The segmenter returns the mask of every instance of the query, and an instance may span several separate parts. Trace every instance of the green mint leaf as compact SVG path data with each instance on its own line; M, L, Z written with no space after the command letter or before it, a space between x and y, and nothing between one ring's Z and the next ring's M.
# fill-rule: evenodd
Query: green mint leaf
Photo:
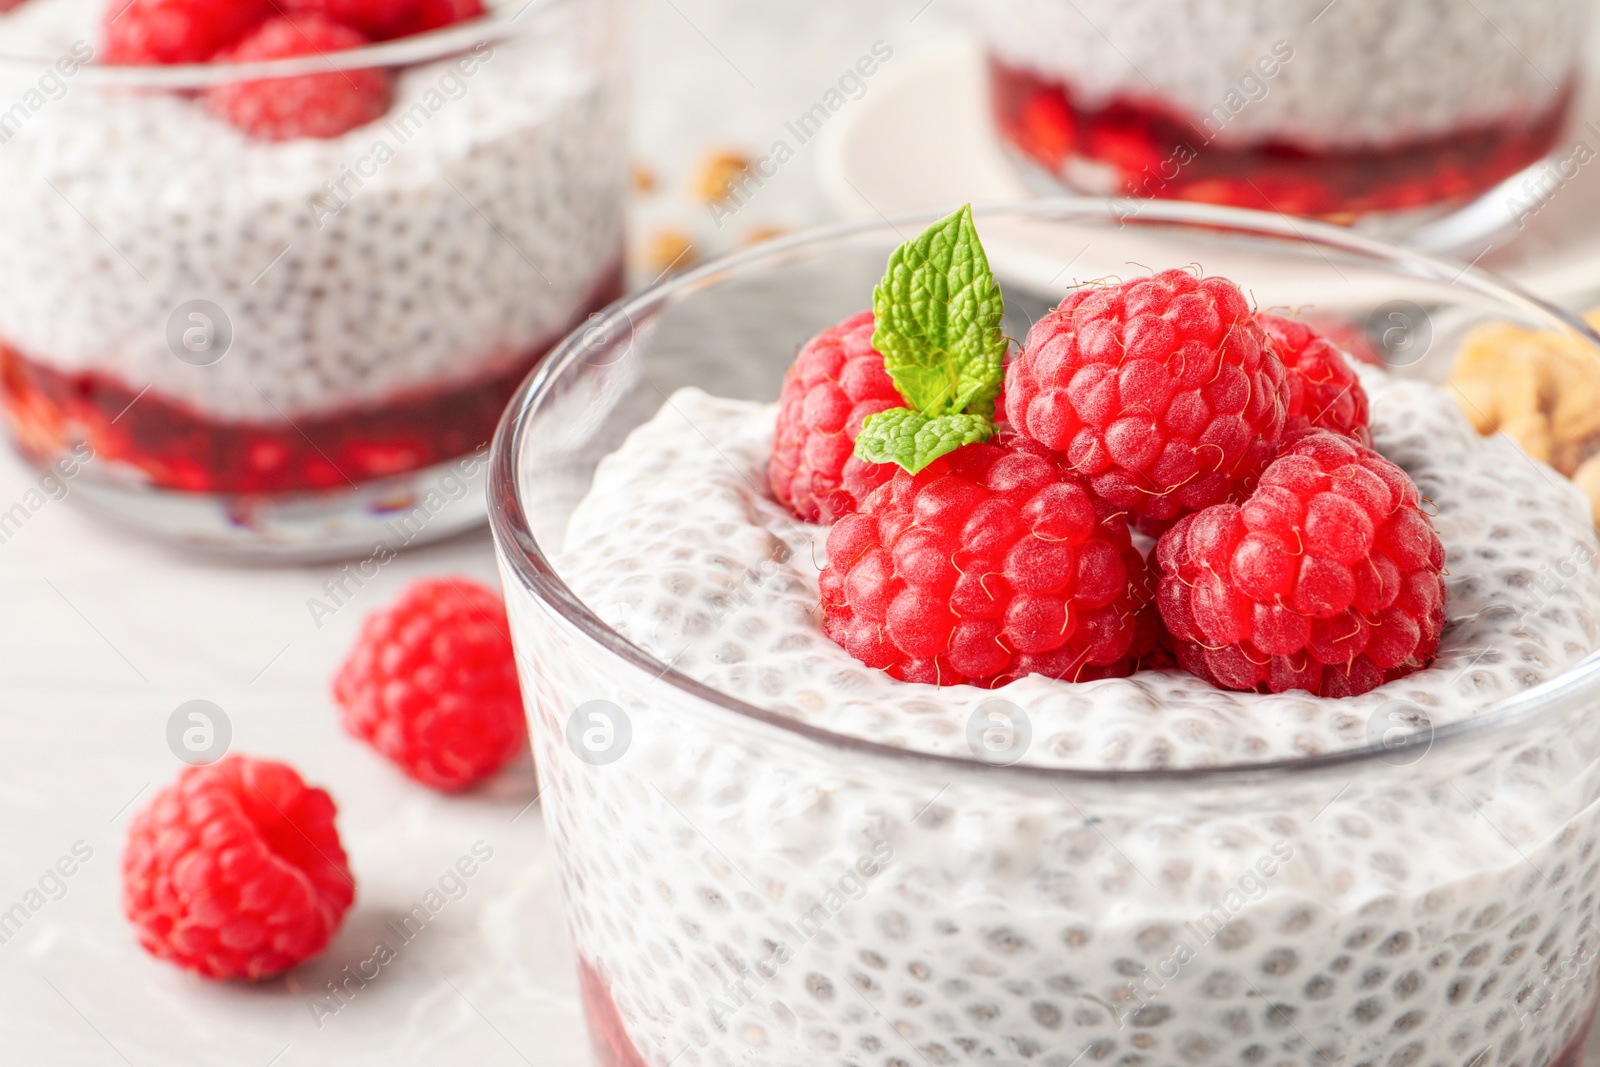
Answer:
M1007 343L999 328L1004 304L978 236L969 204L896 249L874 294L875 329L873 344L885 357L885 369L910 407L931 417L967 411L991 416L1002 378L1002 362Z
M936 459L964 445L987 440L994 434L993 423L985 415L959 413L931 417L907 408L896 408L877 413L867 418L855 443L855 456L867 463L894 463L912 473L917 473Z

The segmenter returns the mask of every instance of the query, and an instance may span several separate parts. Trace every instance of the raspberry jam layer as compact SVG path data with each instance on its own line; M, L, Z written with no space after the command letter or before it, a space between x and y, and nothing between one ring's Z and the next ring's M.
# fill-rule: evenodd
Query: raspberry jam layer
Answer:
M629 1037L606 982L595 967L580 957L578 964L581 1000L586 1024L595 1061L598 1067L648 1067Z
M1156 102L1118 97L1093 108L1082 105L1067 86L991 58L990 65L994 119L1002 138L1026 157L1059 177L1075 158L1111 167L1116 173L1124 195L1200 201L1307 216L1337 216L1401 210L1469 201L1548 154L1555 146L1573 98L1569 86L1541 113L1493 126L1480 126L1378 150L1310 151L1287 140L1267 140L1244 146L1214 144L1211 130Z
M101 373L66 373L27 358L0 342L0 404L23 453L45 462L86 440L98 461L134 470L149 486L181 492L255 494L341 489L368 480L409 473L476 451L489 441L502 412L526 374L562 336L558 333L542 339L488 375L439 388L407 391L380 403L321 416L267 423L217 421L161 396L157 389L139 390ZM622 291L621 269L611 271L573 318L574 323L617 297Z
M1583 1067L1586 1052L1595 1019L1595 1010L1592 1008L1587 1018L1580 1024L1567 1044L1549 1063L1547 1067Z

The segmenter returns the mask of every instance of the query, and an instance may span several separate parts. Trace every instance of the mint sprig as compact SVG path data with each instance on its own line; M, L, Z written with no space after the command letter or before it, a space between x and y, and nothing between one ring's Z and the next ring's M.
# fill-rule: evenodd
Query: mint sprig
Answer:
M1002 361L1008 344L1000 330L1004 306L975 227L969 204L892 252L884 277L874 291L874 346L884 357L885 369L908 406L869 416L856 442L855 455L865 462L892 462L913 473L960 446L989 439L994 433L992 418L1002 379Z
M922 469L935 459L966 444L987 440L993 433L992 420L983 414L965 413L931 416L906 408L886 410L868 418L856 443L856 455L864 461L875 463L892 462L913 473Z

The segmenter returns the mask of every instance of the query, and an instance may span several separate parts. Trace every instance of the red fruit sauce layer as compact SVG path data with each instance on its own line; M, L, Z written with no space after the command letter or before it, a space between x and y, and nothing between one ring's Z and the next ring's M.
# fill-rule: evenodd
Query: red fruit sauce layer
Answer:
M473 452L488 442L504 408L528 372L563 335L564 330L538 342L493 375L443 387L407 391L374 405L282 423L225 422L214 420L152 390L142 392L101 373L66 373L26 358L0 342L0 404L23 453L46 462L84 440L92 447L96 461L133 466L156 488L197 493L273 493L347 488L354 483L415 471ZM622 294L621 268L608 272L573 318L574 323Z
M578 966L581 998L592 1051L597 1067L648 1067L628 1036L605 979L588 961L579 957Z
M1126 195L1199 201L1307 216L1330 216L1410 209L1472 199L1545 156L1555 146L1573 99L1569 85L1542 114L1493 126L1478 126L1381 150L1310 151L1288 142L1269 140L1246 146L1215 145L1207 128L1156 102L1118 98L1093 109L1079 105L1065 85L991 59L992 108L1001 136L1024 155L1057 176L1070 158L1079 157L1116 168Z
M1595 1019L1595 1012L1592 1008L1589 1016L1581 1023L1568 1043L1549 1063L1546 1067L1582 1067L1585 1059L1585 1053Z

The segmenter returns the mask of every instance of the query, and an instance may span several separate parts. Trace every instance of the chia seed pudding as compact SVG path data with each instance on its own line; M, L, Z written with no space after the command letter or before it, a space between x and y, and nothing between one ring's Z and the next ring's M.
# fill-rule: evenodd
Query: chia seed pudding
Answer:
M1244 1063L1548 1063L1579 1030L1595 997L1593 910L1600 824L1591 808L1552 839L1540 836L1566 800L1540 774L1570 758L1558 737L1535 738L1467 768L1458 760L1396 761L1395 775L1416 772L1402 795L1336 777L1291 788L1221 790L1201 809L1137 808L1108 790L999 797L954 772L944 792L866 778L845 760L826 768L812 751L779 754L724 726L696 732L641 725L671 702L661 691L646 705L623 707L635 725L628 772L577 765L553 743L567 723L546 723L541 761L552 793L583 799L546 809L558 841L571 843L566 902L586 967L594 1028L632 1043L615 1063L977 1062ZM1600 645L1600 548L1579 493L1502 437L1480 438L1442 389L1366 370L1376 442L1438 506L1437 529L1448 550L1451 623L1434 666L1354 699L1227 693L1179 671L1154 671L1079 685L1032 676L996 690L903 684L863 667L822 634L814 615L824 530L794 521L764 493L774 407L680 391L604 462L572 519L562 575L628 638L701 683L801 723L914 752L969 755L971 717L997 699L1023 712L1032 734L1020 764L1094 770L1168 769L1302 757L1360 745L1422 709L1435 730L1562 672Z
M96 461L89 477L181 492L266 494L331 489L426 468L480 450L516 384L553 341L620 290L624 141L620 82L580 4L551 4L511 28L503 11L486 15L481 35L461 40L397 71L393 104L382 118L334 137L260 141L209 114L192 92L135 86L142 70L79 65L37 109L4 113L0 176L7 193L0 210L0 372L7 416L22 449L43 462L86 441ZM97 48L103 0L29 0L0 19L0 51L44 60ZM29 71L3 82L19 100L36 75Z
M1432 662L1354 697L1227 691L1174 668L1073 683L1034 674L990 688L899 681L860 663L824 633L819 588L828 530L798 520L768 492L776 404L661 387L716 316L684 315L688 340L663 341L648 298L628 310L646 328L567 357L516 414L537 436L510 438L520 496L571 516L535 527L549 578L516 559L516 516L495 515L510 612L594 1051L604 1067L760 1064L1312 1065L1577 1067L1599 993L1600 727L1586 683L1600 639L1600 546L1582 493L1503 437L1479 437L1451 393L1418 377L1362 366L1374 449L1418 485L1444 548L1447 622ZM725 366L689 380L745 396L768 395L738 374L752 347L740 325ZM789 277L753 272L752 290L794 297Z
M1181 5L1113 0L1001 0L980 6L991 65L996 123L1002 138L1023 160L1081 191L1197 200L1308 215L1350 215L1462 204L1534 163L1555 148L1571 104L1590 8L1580 0L1498 1L1463 6L1444 2L1209 0Z

